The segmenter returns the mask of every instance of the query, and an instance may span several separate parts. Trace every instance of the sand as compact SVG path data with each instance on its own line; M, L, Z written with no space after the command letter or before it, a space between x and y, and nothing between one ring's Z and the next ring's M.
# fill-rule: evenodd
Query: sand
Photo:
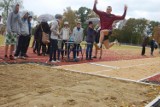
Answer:
M143 107L159 95L160 95L160 87L156 86L147 85L130 82L123 81L107 78L100 77L77 73L72 72L54 68L54 67L40 65L30 64L14 64L12 65L0 65L0 107Z

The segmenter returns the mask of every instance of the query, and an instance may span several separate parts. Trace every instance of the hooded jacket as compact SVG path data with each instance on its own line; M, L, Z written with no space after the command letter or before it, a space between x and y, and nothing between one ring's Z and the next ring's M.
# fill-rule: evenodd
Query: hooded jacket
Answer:
M24 16L29 12L26 11L22 12L21 18L22 16L20 24L20 34L24 36L25 36L29 35L29 31L28 22L28 18L24 18Z
M19 26L20 21L20 17L19 13L15 13L15 11L16 7L17 3L14 7L12 12L10 13L9 14L7 20L7 32L10 33L15 33L19 34L20 32L20 24Z

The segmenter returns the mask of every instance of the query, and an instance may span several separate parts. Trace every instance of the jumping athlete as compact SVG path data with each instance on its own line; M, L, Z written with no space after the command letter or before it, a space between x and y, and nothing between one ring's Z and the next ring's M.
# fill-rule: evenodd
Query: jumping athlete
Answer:
M101 26L100 37L98 45L98 46L100 49L103 42L105 46L107 49L108 49L113 46L116 42L110 43L109 45L109 37L112 33L112 25L114 21L119 20L123 20L125 18L127 10L127 6L125 4L124 8L124 12L122 16L117 16L113 14L111 14L112 10L112 7L110 6L108 6L106 12L101 11L97 10L96 6L98 2L97 1L99 0L95 0L93 10L98 16L99 14Z

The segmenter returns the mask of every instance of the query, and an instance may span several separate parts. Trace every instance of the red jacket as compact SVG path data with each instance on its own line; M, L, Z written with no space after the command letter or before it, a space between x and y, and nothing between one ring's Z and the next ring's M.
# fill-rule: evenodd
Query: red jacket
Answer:
M97 14L98 14L100 18L101 30L107 29L112 30L112 25L115 20L123 20L125 18L126 14L126 10L125 10L123 15L121 16L117 16L113 14L108 14L105 12L97 10L96 5L97 4L94 4L93 11Z

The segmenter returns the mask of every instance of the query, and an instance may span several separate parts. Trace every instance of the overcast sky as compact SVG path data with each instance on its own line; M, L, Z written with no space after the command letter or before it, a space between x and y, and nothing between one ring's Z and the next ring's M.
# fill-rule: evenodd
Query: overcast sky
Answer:
M105 11L107 6L109 5L112 6L112 13L116 15L122 15L124 10L124 7L125 3L128 7L128 11L127 14L126 19L131 18L145 18L150 20L159 21L160 23L160 0L98 0L97 8L100 10ZM63 14L64 10L67 7L71 7L73 11L74 10L78 10L81 6L86 7L92 9L93 7L94 0L23 0L24 9L35 12L33 13L37 15L38 15L46 13L52 14L54 15L58 13Z

